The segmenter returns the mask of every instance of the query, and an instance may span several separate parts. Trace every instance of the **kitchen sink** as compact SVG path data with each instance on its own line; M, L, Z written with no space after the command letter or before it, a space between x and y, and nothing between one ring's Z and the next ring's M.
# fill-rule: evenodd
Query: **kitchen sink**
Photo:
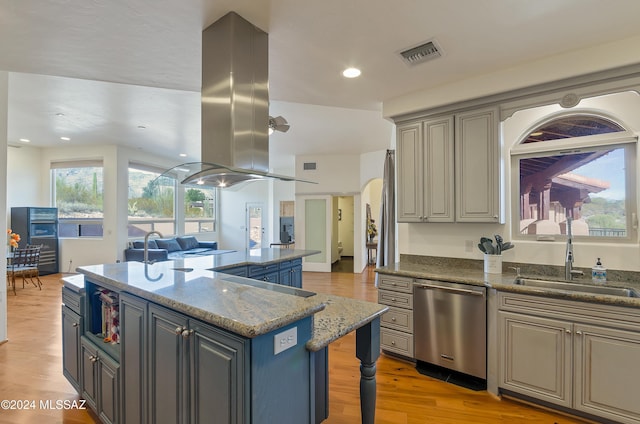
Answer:
M626 297L640 297L639 293L633 289L616 287L594 285L557 281L552 281L517 277L513 284L531 287L542 288L552 290L558 290L585 293Z

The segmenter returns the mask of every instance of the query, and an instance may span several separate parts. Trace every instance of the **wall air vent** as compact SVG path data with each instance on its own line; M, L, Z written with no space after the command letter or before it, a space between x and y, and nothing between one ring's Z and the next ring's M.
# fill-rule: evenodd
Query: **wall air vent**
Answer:
M432 40L400 52L399 53L404 62L409 65L416 65L441 56L442 55L441 50L434 40Z
M316 170L316 162L306 162L304 163L303 164L303 170Z

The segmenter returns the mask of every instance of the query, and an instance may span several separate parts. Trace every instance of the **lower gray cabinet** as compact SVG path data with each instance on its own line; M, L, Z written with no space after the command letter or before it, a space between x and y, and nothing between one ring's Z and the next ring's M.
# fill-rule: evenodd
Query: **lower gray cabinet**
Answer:
M248 362L248 350L243 339L212 327L160 306L149 304L149 420L154 423L249 423L249 404L244 391L250 386L245 380L245 372Z
M111 358L85 337L81 337L82 391L82 396L87 402L97 413L103 423L120 423L120 390L119 363Z
M126 424L147 423L147 348L148 344L147 331L147 320L148 302L123 292L120 296L120 328L121 338L120 342L121 352L122 388L121 398L122 422Z
M80 340L83 330L83 320L81 316L63 304L62 309L62 336L63 374L76 390L80 392L81 366L80 356L81 352L80 347Z

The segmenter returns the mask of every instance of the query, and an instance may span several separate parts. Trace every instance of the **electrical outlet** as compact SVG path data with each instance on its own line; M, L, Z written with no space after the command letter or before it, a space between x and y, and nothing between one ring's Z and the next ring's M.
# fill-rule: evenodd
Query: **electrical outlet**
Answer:
M465 240L465 252L472 252L473 250L473 240Z
M293 327L274 336L274 356L288 349L297 345L297 327Z

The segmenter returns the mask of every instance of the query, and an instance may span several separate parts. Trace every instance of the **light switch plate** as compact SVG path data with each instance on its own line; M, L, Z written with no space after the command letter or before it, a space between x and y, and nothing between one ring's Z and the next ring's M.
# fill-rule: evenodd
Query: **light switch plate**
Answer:
M290 348L295 346L297 343L297 326L277 334L274 337L274 356Z

